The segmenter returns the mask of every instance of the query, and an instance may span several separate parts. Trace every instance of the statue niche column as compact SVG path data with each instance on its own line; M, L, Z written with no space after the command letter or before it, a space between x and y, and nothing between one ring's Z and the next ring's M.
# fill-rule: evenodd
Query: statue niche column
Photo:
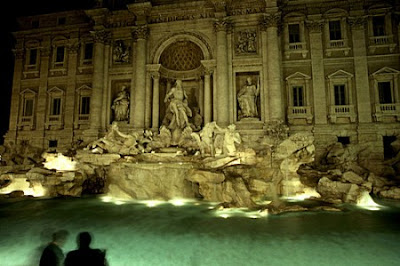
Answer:
M147 65L147 67L146 67L148 75L150 78L148 81L149 84L146 85L150 87L150 89L149 94L152 95L151 121L151 125L149 124L153 129L157 129L159 128L160 114L160 93L159 89L160 81L160 75L159 70L161 66L160 64L153 64L151 65ZM152 87L151 89L151 85L152 83ZM150 96L145 96L148 97Z
M146 42L148 35L148 29L147 24L143 26L137 27L133 33L133 36L136 42L135 63L135 69L134 84L135 84L133 101L131 103L133 114L130 118L130 122L134 128L145 128L145 109L146 101L145 103L146 73Z
M204 60L201 62L204 68L204 72L203 95L203 116L204 124L210 123L212 120L212 105L213 107L211 88L211 76L215 67L216 63L215 60Z

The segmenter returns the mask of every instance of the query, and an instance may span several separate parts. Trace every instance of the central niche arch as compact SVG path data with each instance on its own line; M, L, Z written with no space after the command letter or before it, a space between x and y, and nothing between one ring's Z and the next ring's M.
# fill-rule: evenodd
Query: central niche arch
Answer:
M152 57L154 65L158 65L159 78L157 82L159 82L159 113L160 121L159 126L163 125L172 127L173 115L169 107L170 101L165 97L171 97L168 94L173 87L176 86L176 81L179 80L181 85L185 92L185 103L190 111L191 115L188 122L195 126L198 131L201 126L198 122L204 111L204 67L202 63L206 60L210 60L211 56L211 50L209 46L202 37L195 33L178 33L180 34L171 35L161 40L154 50Z
M190 41L186 40L180 40L182 41L177 41L169 45L163 52L160 57L159 61L162 66L169 70L178 71L188 71L196 69L201 66L201 61L205 59L202 51L200 47L194 43Z

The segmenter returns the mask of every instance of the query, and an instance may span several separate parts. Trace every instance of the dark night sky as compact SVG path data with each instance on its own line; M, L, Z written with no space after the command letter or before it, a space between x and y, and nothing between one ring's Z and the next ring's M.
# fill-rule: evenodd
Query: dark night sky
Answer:
M18 27L15 17L49 13L59 11L78 9L85 9L91 7L93 4L94 0L13 0L11 1L7 1L7 7L3 6L0 13L0 113L0 145L3 141L3 136L8 130L10 104L14 59L12 52L14 41L11 32L16 31Z

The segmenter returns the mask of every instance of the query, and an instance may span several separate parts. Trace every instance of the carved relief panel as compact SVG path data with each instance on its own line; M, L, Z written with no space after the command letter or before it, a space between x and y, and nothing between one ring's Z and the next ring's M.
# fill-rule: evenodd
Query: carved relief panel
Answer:
M248 29L246 30L241 30L236 32L235 35L235 54L238 55L246 55L257 54L258 50L258 38L256 29Z
M116 40L113 45L113 63L116 64L126 64L131 62L131 46L129 45L127 40Z

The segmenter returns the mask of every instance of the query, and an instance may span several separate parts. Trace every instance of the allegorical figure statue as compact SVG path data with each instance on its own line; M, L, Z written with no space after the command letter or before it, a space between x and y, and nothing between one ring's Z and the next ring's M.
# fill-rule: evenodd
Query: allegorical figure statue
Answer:
M177 128L182 129L189 125L189 121L188 117L192 117L192 112L188 105L188 97L182 85L182 80L176 80L175 86L171 88L169 92L166 95L164 101L165 103L169 102L166 113L167 117L169 112L171 114L170 118L171 118L169 123L168 128L172 130Z
M251 77L246 78L246 85L242 86L237 95L240 110L239 111L239 119L243 118L254 117L258 117L257 103L257 99L259 95L259 83L256 84L258 85L253 84Z
M129 93L126 86L122 86L121 90L117 95L117 96L113 101L112 107L111 107L114 111L114 121L127 121L129 116Z

